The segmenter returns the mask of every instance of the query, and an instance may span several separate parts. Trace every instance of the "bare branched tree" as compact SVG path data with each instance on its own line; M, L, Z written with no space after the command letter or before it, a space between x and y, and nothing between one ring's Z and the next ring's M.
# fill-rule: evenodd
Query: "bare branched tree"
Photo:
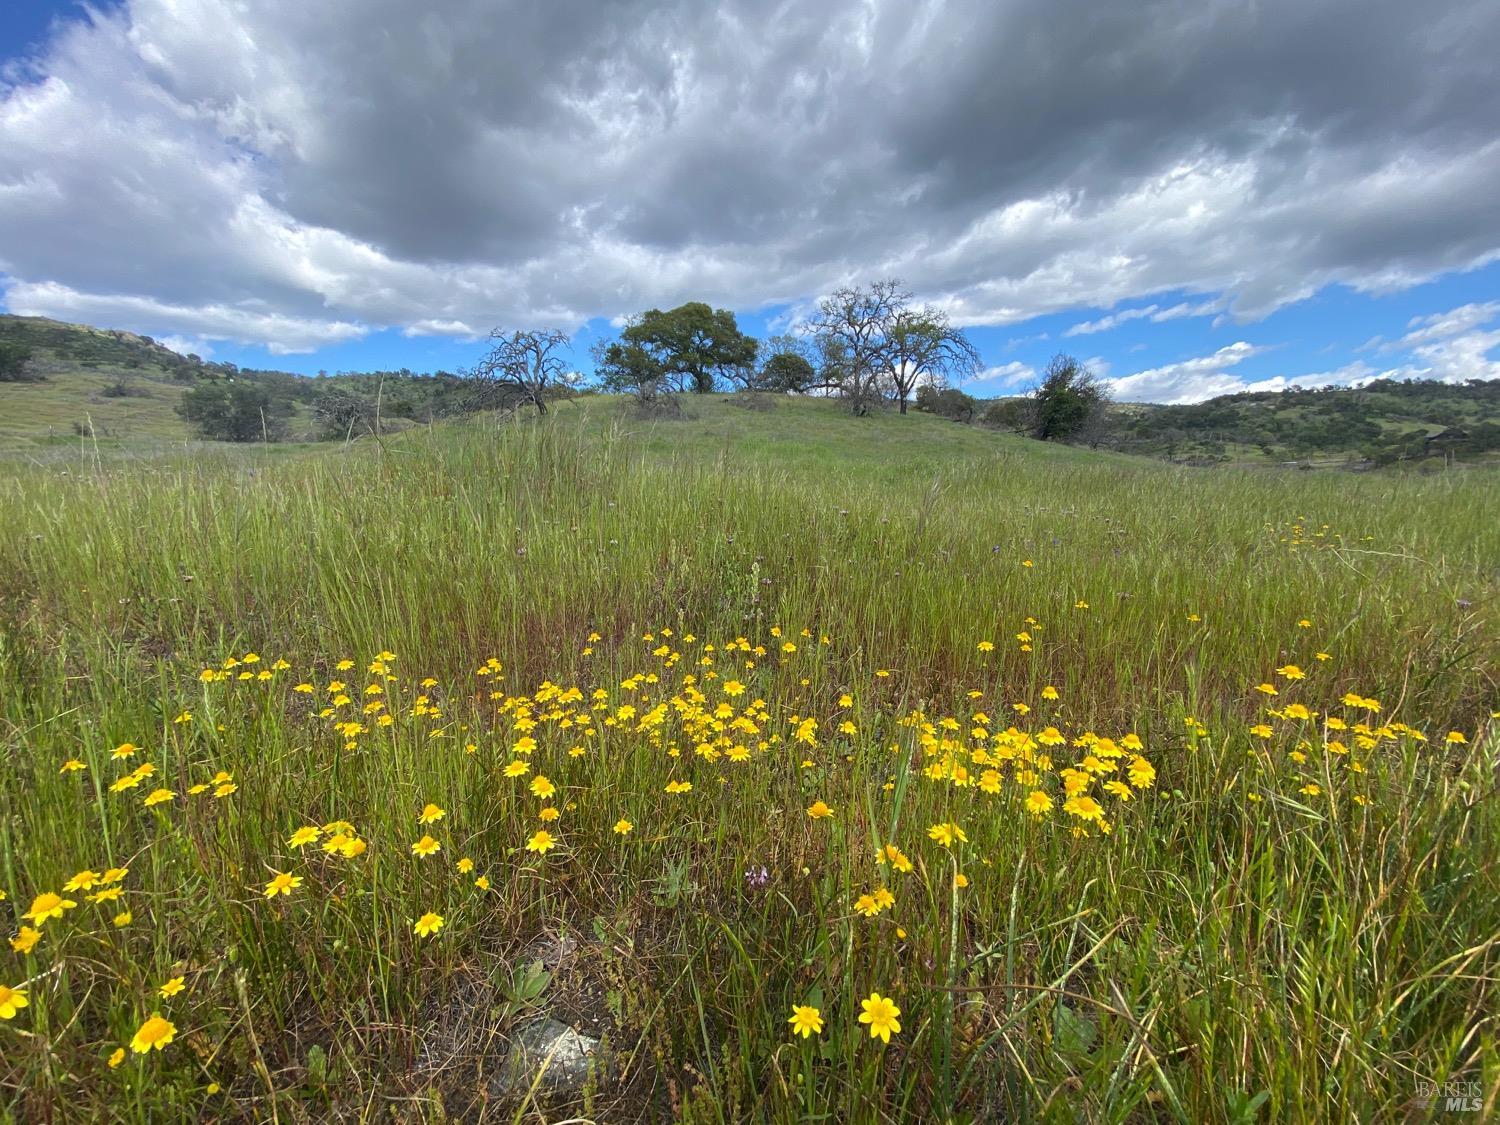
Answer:
M840 288L820 302L818 316L808 324L808 330L818 339L823 365L823 382L836 386L856 415L863 415L882 398L879 382L890 370L890 328L896 316L913 298L895 279L876 281L867 289L852 287Z
M912 307L912 296L895 280L881 280L867 288L840 288L820 303L818 316L807 326L820 361L818 385L844 395L857 415L866 413L872 405L886 398L896 402L904 415L916 387L948 380L957 382L973 376L980 368L980 355L961 329L954 327L946 313L930 306Z
M565 385L568 365L558 353L568 344L569 336L560 330L515 331L508 334L497 328L490 335L492 345L486 354L474 367L463 372L476 386L474 406L479 409L498 407L516 408L527 404L534 405L540 414L547 414L547 400L560 386Z

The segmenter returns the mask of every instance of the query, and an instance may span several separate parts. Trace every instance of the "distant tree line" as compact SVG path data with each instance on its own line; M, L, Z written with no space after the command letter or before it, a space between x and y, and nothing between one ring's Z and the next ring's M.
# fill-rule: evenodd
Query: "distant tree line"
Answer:
M954 420L1012 432L1045 441L1102 444L1109 434L1109 393L1106 385L1085 365L1072 356L1058 355L1050 362L1037 386L1026 395L981 401L955 388L934 382L917 389L916 409Z
M641 409L652 413L680 411L679 397L724 390L821 396L842 402L856 416L889 406L904 414L912 407L963 422L998 426L1052 441L1075 440L1095 427L1107 400L1103 384L1073 358L1058 356L1034 394L985 406L953 385L979 373L981 357L965 333L942 309L920 304L895 280L881 280L867 286L834 290L798 328L759 341L741 330L732 311L692 301L668 310L650 309L629 318L616 336L594 346L592 378L569 369L565 359L569 336L560 329L495 329L476 364L455 374L418 375L408 370L308 378L284 373L199 364L195 385L185 393L178 411L202 438L231 441L277 441L289 435L293 419L310 413L317 438L342 440L373 434L391 419L424 419L489 411L548 410L553 403L589 389L630 396Z
M1106 385L1073 357L1057 356L1032 395L998 402L982 410L979 401L954 386L980 373L980 354L966 334L941 308L918 304L897 280L880 280L866 287L841 287L819 302L815 313L795 330L759 342L741 332L732 312L695 302L666 311L651 309L629 320L617 339L600 343L594 350L595 369L602 389L632 395L644 409L669 409L678 393L707 393L723 386L741 390L838 398L857 416L892 405L904 415L913 403L917 410L968 423L985 423L1051 441L1090 440L1102 432L1108 397Z
M1342 457L1375 464L1500 453L1500 381L1453 385L1424 380L1378 380L1357 388L1301 388L1229 395L1193 405L1112 404L1105 383L1073 356L1057 355L1027 395L977 400L961 386L980 372L980 356L964 330L941 309L920 303L894 279L836 289L789 329L760 340L742 331L733 312L699 301L637 313L591 351L591 372L569 368L569 335L561 329L496 329L471 368L422 374L408 369L304 375L247 368L172 352L145 336L22 317L0 317L0 381L47 379L49 373L81 367L112 374L104 398L139 394L138 378L168 379L187 384L178 411L200 437L230 441L278 441L288 437L351 440L407 425L480 412L548 411L558 402L590 390L626 395L646 412L675 412L691 396L727 390L829 397L859 416L881 409L920 412L1037 438L1199 463L1258 455L1277 460Z
M241 442L280 441L292 436L294 419L307 418L313 427L297 436L326 440L351 440L412 423L425 423L477 409L472 381L450 372L419 374L407 369L361 373L318 374L315 378L283 372L235 368L232 364L207 366L182 397L176 409L198 436L206 440Z

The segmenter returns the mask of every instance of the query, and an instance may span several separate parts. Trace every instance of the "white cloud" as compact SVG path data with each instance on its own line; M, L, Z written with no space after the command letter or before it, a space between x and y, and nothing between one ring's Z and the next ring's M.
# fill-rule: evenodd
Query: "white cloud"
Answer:
M1069 337L1103 332L1133 320L1148 318L1158 311L1158 306L1153 304L1145 307L1129 309L1092 321L1078 323L1066 330L1063 335Z
M486 334L485 330L458 320L423 319L410 324L403 329L403 335L409 337L432 336L448 336L461 338L471 342L480 339Z
M1363 386L1380 379L1435 379L1450 383L1500 379L1500 311L1500 301L1468 304L1411 320L1403 338L1378 344L1380 353L1400 353L1393 365L1380 369L1361 359L1332 370L1294 374L1280 374L1254 382L1240 379L1226 370L1270 349L1240 341L1209 355L1149 369L1109 381L1114 397L1120 401L1194 403L1225 394L1282 390L1288 387Z
M182 356L195 355L204 360L211 358L213 354L213 346L207 341L200 338L191 338L175 335L156 337L154 342Z
M1500 379L1500 359L1492 355L1500 346L1500 301L1468 303L1443 312L1411 318L1405 334L1396 339L1373 337L1355 350L1399 357L1393 366L1379 371L1360 361L1329 374L1328 382L1359 384L1380 378L1401 379L1434 379L1449 383ZM1309 383L1323 376L1305 376Z
M1457 337L1413 349L1418 362L1414 366L1402 369L1402 376L1410 373L1412 377L1435 378L1448 383L1459 383L1471 380L1500 380L1500 358L1493 354L1500 346L1500 328L1466 333Z
M1202 13L1056 0L973 6L927 0L919 10L858 0L594 3L568 0L496 10L490 0L367 0L357 5L281 0L130 0L67 28L40 57L0 79L0 269L29 311L62 316L86 306L117 326L305 351L380 328L469 338L496 326L576 325L693 298L738 308L801 303L840 284L896 275L966 325L1004 324L1074 308L1106 309L1176 291L1204 294L1202 302L1123 309L1070 330L1083 336L1132 320L1228 314L1249 321L1334 283L1381 293L1500 256L1499 86L1491 66L1500 32L1493 0L1439 0L1432 6L1266 0L1254 10L1216 0ZM1432 367L1464 362L1451 337Z
M1001 365L989 367L979 372L971 382L981 386L983 391L993 392L1002 389L1013 389L1034 381L1037 375L1035 368L1028 364L1018 361L1012 361Z
M1075 324L1063 334L1069 337L1106 331L1133 320L1146 319L1153 323L1160 323L1181 318L1211 316L1223 311L1223 302L1218 299L1199 303L1182 302L1164 308L1154 304L1148 306L1123 310L1096 320Z
M1408 332L1398 340L1384 346L1385 351L1406 349L1460 336L1500 318L1500 301L1484 303L1471 303L1440 313L1411 318L1407 326Z
M1274 390L1286 385L1285 380L1275 379L1259 384L1248 384L1224 371L1268 349L1240 341L1221 348L1210 356L1198 357L1108 380L1113 397L1119 401L1140 401L1179 404L1198 402L1220 395L1252 389Z
M1492 355L1500 345L1500 302L1470 303L1441 313L1411 319L1408 332L1399 340L1382 345L1381 351L1408 352L1409 362L1384 374L1394 378L1428 378L1450 383L1500 379L1500 358Z

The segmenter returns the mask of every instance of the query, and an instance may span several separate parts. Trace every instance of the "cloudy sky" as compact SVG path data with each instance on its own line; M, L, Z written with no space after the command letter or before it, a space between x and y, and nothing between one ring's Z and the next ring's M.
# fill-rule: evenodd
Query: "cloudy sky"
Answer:
M757 335L793 324L830 287L894 275L969 326L989 368L974 393L1016 393L1059 350L1092 360L1124 400L1189 401L1228 391L1399 376L1500 379L1500 4L1492 0L890 0L314 0L5 0L0 23L0 306L9 311L139 330L218 359L298 371L470 363L490 327L564 326L581 354L621 314L696 298L734 308Z

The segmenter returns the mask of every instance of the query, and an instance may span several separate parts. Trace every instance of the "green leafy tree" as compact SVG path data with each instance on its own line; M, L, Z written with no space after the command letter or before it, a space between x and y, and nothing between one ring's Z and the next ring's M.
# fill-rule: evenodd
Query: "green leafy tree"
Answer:
M663 364L651 350L637 343L621 340L596 344L592 351L596 374L604 388L610 392L630 394L642 408L654 409L660 407L670 398L667 372Z
M754 370L757 350L756 340L740 331L733 313L726 309L713 309L703 302L689 302L668 311L652 309L635 318L621 333L622 344L647 353L660 369L660 377L671 382L675 388L700 393L710 393L719 378L744 377L740 373Z
M818 380L817 371L810 355L810 342L805 337L783 335L769 338L761 342L759 349L760 359L754 382L754 389L783 393L805 393L814 388Z
M981 424L986 426L1004 430L1019 434L1029 432L1031 427L1029 399L1019 397L1006 397L993 400L987 405L980 417Z
M28 380L27 366L33 354L30 347L18 342L0 340L0 381L19 382Z
M953 327L946 313L932 308L903 309L894 312L887 330L887 372L892 390L902 414L907 413L908 399L920 384L939 384L971 378L980 370L980 354L961 329Z
M230 442L277 441L285 437L285 418L295 409L290 402L276 399L266 387L239 380L216 380L202 383L185 393L176 409L178 414L204 439Z
M783 392L804 392L816 382L817 376L816 370L806 357L796 353L780 352L769 357L760 369L759 382L760 389Z
M934 384L925 384L917 388L915 400L917 410L967 424L973 420L978 404L973 397L955 388L941 386Z
M1040 440L1069 441L1083 434L1104 410L1109 400L1108 388L1086 367L1073 357L1059 354L1049 363L1042 380L1031 396L1031 435Z

